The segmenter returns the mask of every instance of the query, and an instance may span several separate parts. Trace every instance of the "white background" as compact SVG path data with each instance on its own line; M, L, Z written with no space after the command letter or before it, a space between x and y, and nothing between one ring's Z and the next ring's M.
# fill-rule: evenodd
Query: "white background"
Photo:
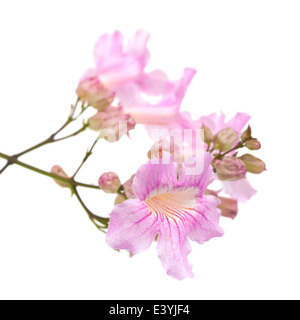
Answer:
M300 298L299 289L300 282L299 233L300 216L299 203L299 159L300 53L300 1L253 0L223 1L153 1L73 1L12 1L0 1L0 151L9 154L16 153L46 138L62 124L67 116L70 104L76 100L75 89L81 74L89 67L93 66L92 52L94 44L102 33L120 30L129 38L139 28L147 29L152 35L149 45L152 57L149 69L162 68L174 79L179 78L185 67L194 67L199 71L190 87L182 107L192 113L194 118L221 110L231 117L237 111L251 113L254 135L261 140L263 147L256 155L266 160L268 171L262 175L249 178L259 193L250 202L240 205L239 217L234 221L222 219L221 224L226 233L223 238L213 240L202 246L193 243L193 251L189 258L194 267L196 278L180 282L167 276L157 257L155 245L147 252L129 259L127 253L118 253L110 249L106 243L105 236L94 227L76 200L71 198L68 190L61 189L49 179L15 166L8 169L0 178L0 298L5 299L291 299ZM132 140L124 139L117 144L109 145L103 141L97 147L94 154L77 178L86 182L95 183L104 171L116 171L124 182L145 161L150 142L143 126L132 133ZM59 163L71 175L96 137L94 133L88 132L71 141L46 147L20 159L47 170ZM83 191L82 196L97 214L109 215L115 197L95 191Z

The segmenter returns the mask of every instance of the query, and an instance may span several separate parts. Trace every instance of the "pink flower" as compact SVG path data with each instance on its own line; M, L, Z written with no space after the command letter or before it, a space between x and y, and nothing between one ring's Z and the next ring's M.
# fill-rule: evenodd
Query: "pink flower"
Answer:
M183 99L190 83L196 72L194 69L185 69L183 77L176 81L170 81L162 71L157 70L149 74L143 74L139 80L123 86L119 88L116 92L117 97L119 98L125 110L133 116L138 123L148 125L152 127L157 126L170 129L181 128L186 120L186 113L180 113L179 110ZM155 97L158 96L159 100L154 103L151 103L151 97Z
M150 56L147 46L149 35L146 31L140 30L135 35L125 49L123 36L119 31L112 34L106 34L100 37L95 47L94 53L96 68L87 71L80 81L77 91L80 98L83 97L84 101L96 103L96 108L102 107L103 101L99 102L100 98L105 98L104 102L110 102L109 98L113 97L114 94L124 108L124 112L131 114L137 123L164 126L171 124L176 127L181 126L183 119L179 111L182 100L192 79L196 72L194 69L186 69L182 78L176 81L171 81L163 71L157 70L147 73L144 70L149 60ZM94 90L98 88L102 91L99 94ZM155 103L149 102L155 98Z
M188 261L187 257L191 251L191 247L188 238L201 244L213 238L223 236L223 230L219 227L220 210L216 208L221 202L214 196L204 194L207 187L214 179L213 170L211 166L212 156L208 153L203 153L202 173L196 171L191 175L191 169L188 163L184 163L178 175L178 165L172 160L168 165L168 156L164 153L164 158L159 160L158 164L154 164L150 161L139 169L134 180L133 189L137 198L128 200L115 207L111 214L107 237L109 245L116 249L125 249L135 254L139 253L149 248L158 234L158 254L163 266L169 275L181 280L187 277L193 277L192 268Z

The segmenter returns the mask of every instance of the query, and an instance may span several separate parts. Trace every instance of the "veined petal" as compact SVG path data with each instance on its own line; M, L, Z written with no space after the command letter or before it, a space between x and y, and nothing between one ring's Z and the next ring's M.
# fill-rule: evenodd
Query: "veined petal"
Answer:
M139 199L143 201L150 197L154 196L158 194L164 193L178 183L177 176L177 170L178 166L174 162L171 155L165 152L163 159L158 159L156 164L153 159L139 169L134 180L133 185L134 192Z
M163 266L166 270L167 274L179 280L183 280L185 278L191 278L195 275L192 272L192 265L189 263L187 258L191 251L191 247L187 238L187 231L185 226L182 221L166 217L162 223L161 228L159 234L158 244L157 248L158 254Z
M108 242L110 246L116 249L126 249L134 253L139 253L149 248L158 232L160 222L157 215L151 213L145 203L135 199L136 200L128 200L119 205L115 206L110 216L110 222L107 237Z
M251 199L257 192L251 185L247 179L240 179L242 180L234 181L224 181L222 182L224 186L224 191L228 194L233 198L241 202L245 202Z
M207 241L214 237L221 237L224 233L223 229L219 226L219 222L221 211L217 208L221 201L214 196L203 196L199 201L197 206L194 211L194 215L193 215L195 219L191 225L189 231L188 235L190 239L199 243L202 244Z

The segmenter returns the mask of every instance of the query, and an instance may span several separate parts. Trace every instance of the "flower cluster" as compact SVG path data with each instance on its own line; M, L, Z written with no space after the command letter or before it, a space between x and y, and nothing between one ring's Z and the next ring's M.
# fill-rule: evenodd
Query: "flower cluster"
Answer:
M190 240L202 244L213 238L222 236L224 232L219 223L221 215L233 219L238 215L238 202L245 202L254 196L256 191L247 180L248 174L260 174L267 169L263 161L248 152L261 149L261 142L254 137L249 122L251 117L244 113L238 113L228 121L224 114L213 113L194 121L189 113L180 111L182 101L197 70L190 68L184 69L182 77L172 81L162 70L145 71L150 58L148 46L149 34L145 31L138 31L133 38L125 45L123 35L119 32L104 35L99 38L94 50L95 66L84 73L76 91L78 99L71 109L71 113L66 123L48 139L25 151L10 157L0 153L1 157L7 160L7 165L1 170L0 175L12 163L51 177L61 187L70 189L72 194L76 196L91 220L102 231L107 231L107 240L109 245L116 250L127 249L133 256L149 248L153 242L157 242L158 255L167 274L181 280L188 277L193 277L192 268L188 261L188 256L191 251ZM137 125L144 125L153 140L153 145L149 147L147 162L134 172L129 172L130 180L122 182L115 172L102 173L97 185L90 185L76 181L76 175L91 155L98 140L103 138L109 142L116 142L134 130ZM67 139L78 135L88 128L98 132L98 137L74 174L69 176L60 166L55 165L49 173L20 162L18 159L23 155L47 144ZM96 189L116 195L115 204L108 218L99 217L91 212L80 197L77 187L84 187ZM83 127L72 134L61 138L56 138L70 123L77 120L89 108L94 108L94 115L83 121ZM224 186L218 191L211 185L216 179ZM76 113L81 103L81 110ZM243 149L246 153L240 154Z

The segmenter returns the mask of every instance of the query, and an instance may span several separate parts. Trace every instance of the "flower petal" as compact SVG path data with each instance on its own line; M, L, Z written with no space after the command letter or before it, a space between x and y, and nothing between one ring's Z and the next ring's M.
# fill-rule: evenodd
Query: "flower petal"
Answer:
M244 127L249 121L251 118L251 116L245 113L237 113L234 118L233 118L227 123L227 127L231 127L232 129L238 133L240 133Z
M150 36L150 35L147 31L143 30L138 30L135 35L134 38L129 41L128 44L127 52L134 55L139 57L143 62L143 66L145 67L150 57L149 50L148 52L147 46Z
M156 215L152 214L144 203L138 200L127 200L114 208L110 216L110 222L107 234L107 239L110 246L116 249L126 249L134 253L139 253L149 248L158 232L160 223Z
M141 91L147 95L154 96L158 95L158 96L163 94L167 88L168 83L169 81L167 76L163 71L159 70L155 70L150 73L145 73L138 81L138 85Z
M166 217L163 221L160 229L157 250L158 250L158 254L163 266L166 270L167 274L179 280L182 280L187 277L191 278L194 276L192 272L192 265L189 264L187 257L191 251L191 247L187 238L186 226L185 228L182 221L173 219Z
M140 168L137 173L133 183L133 188L134 192L139 199L143 201L157 194L162 193L171 188L178 183L177 178L177 170L178 166L173 161L172 156L168 153L163 153L163 159L153 159L151 160Z
M233 181L223 181L224 189L225 192L235 199L242 202L245 202L251 199L257 192L250 184L248 180L246 179L241 179L243 180Z
M180 80L166 83L162 72L159 76L158 71L150 75L151 79L144 75L135 83L131 83L116 90L116 95L128 113L131 113L137 122L138 123L156 125L164 125L176 123L176 128L178 121L177 114L189 85L196 72L194 69L186 69L183 76ZM160 92L159 99L156 103L152 103L144 96L142 90L145 90L144 95L156 93ZM156 77L160 78L155 87L152 77Z
M113 34L105 34L100 37L94 49L94 55L97 68L100 71L108 67L116 64L122 56L123 52L123 35L117 31Z
M202 244L207 241L214 237L221 237L224 233L223 229L219 226L219 222L221 211L217 208L221 201L214 196L203 196L199 201L197 206L194 211L194 222L191 224L188 235L190 239L199 243Z
M179 182L180 186L193 187L199 189L199 196L203 195L209 184L213 182L215 178L211 164L213 157L210 153L206 152L198 152L197 157L190 158L189 160L184 162L181 170L179 174Z

